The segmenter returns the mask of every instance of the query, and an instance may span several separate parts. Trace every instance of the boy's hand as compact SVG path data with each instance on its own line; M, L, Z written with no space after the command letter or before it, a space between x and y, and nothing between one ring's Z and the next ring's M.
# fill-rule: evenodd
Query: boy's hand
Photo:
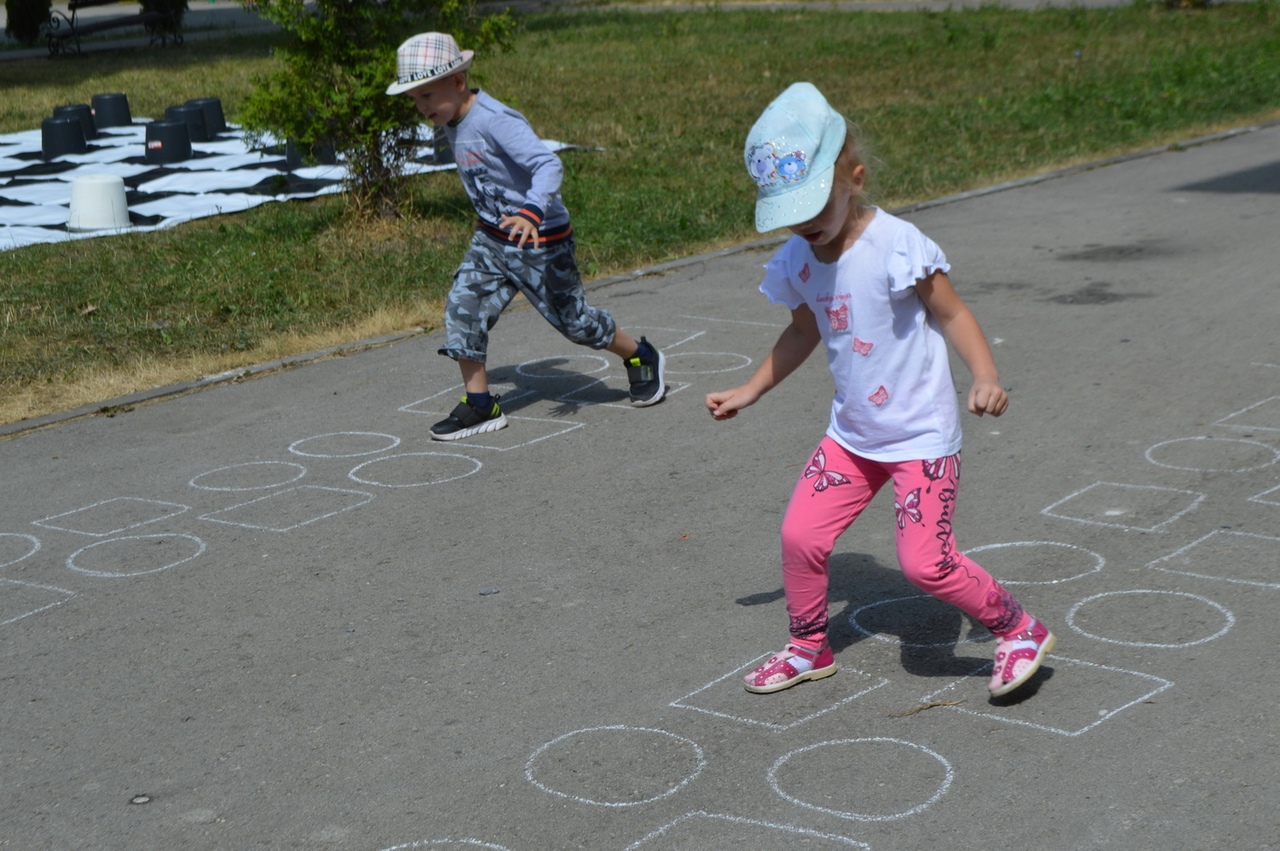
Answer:
M997 382L975 382L969 393L968 404L968 410L981 417L985 412L997 417L1004 413L1008 405L1008 396L1006 390Z
M523 216L507 215L500 220L500 227L509 230L509 239L517 243L519 247L523 248L526 242L532 237L534 249L539 248L541 239L537 226Z

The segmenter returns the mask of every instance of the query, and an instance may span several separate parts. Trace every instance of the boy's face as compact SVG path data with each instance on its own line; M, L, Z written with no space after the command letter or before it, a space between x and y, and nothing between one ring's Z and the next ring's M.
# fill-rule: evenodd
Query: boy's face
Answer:
M412 99L418 111L436 126L440 126L463 117L470 105L471 93L467 86L467 78L465 74L459 73L417 87L408 91L407 95Z

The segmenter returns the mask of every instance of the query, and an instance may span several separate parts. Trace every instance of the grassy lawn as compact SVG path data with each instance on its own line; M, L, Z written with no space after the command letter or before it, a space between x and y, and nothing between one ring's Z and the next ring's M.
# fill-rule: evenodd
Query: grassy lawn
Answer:
M978 10L894 13L809 11L587 12L525 15L515 51L476 59L479 83L527 115L542 136L604 149L566 153L565 199L574 217L583 272L598 277L753 239L753 186L740 162L744 134L766 103L792 81L810 80L868 133L880 163L874 180L875 202L891 207L1280 116L1280 6L1272 0L1185 12L1140 5L1110 9ZM456 178L447 174L418 177L412 217L398 222L356 226L343 217L340 197L265 205L247 213L200 220L170 230L0 251L0 421L6 422L331 344L438 322L440 303L470 234L472 214ZM79 59L0 62L0 133L33 129L60 104L87 103L94 93L125 91L135 116L161 117L166 106L195 97L218 96L231 122L255 75L269 67L273 35L238 35L224 39L190 40L181 48L103 51Z

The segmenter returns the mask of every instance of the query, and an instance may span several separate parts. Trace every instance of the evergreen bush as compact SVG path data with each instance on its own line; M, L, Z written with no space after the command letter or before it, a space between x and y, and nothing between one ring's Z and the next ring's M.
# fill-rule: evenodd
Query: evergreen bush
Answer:
M331 148L344 160L348 171L346 201L358 218L396 218L407 195L405 167L419 147L421 119L409 98L387 96L384 91L395 78L395 48L412 34L425 31L449 32L468 50L509 47L516 23L507 12L480 15L473 0L381 0L375 3L341 0L245 0L244 5L281 26L290 36L286 46L276 51L280 69L254 81L255 87L236 116L253 144L288 141L305 154Z

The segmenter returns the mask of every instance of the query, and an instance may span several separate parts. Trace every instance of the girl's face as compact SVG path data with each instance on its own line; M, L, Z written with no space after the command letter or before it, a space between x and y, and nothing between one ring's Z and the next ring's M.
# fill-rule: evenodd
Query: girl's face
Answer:
M470 105L471 93L467 87L467 77L463 74L459 73L417 87L407 92L420 113L435 125L440 126L463 117Z
M860 164L854 167L848 179L837 177L827 202L822 211L815 218L787 228L814 246L816 256L825 262L831 262L851 246L861 231L859 224L861 219L858 201L865 183L866 173L865 166Z

